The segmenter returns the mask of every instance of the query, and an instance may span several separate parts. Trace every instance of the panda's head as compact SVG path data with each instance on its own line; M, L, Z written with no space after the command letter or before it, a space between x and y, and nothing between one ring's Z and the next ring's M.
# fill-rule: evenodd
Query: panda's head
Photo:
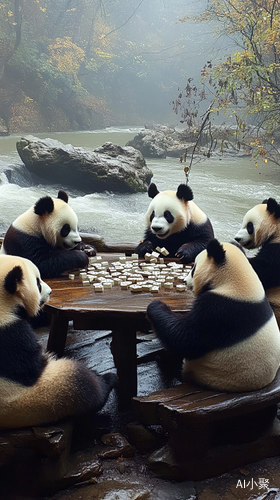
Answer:
M264 295L264 290L258 277L249 262L241 247L235 243L221 243L217 240L213 239L208 244L205 250L199 253L195 260L193 267L186 279L187 287L192 290L195 296L210 291L233 299L245 301L258 301L263 299Z
M189 186L183 184L179 185L177 191L172 191L170 190L159 192L155 184L151 183L148 189L148 194L152 199L146 214L146 219L147 225L150 229L158 238L163 239L174 233L180 232L189 224L191 217L190 202L193 198L193 193Z
M1 306L0 323L1 327L12 323L17 319L17 315L19 308L24 310L28 317L32 317L36 316L41 308L49 299L51 289L46 283L41 280L40 274L38 269L30 260L16 256L6 255L0 255L0 308Z
M35 222L37 233L42 235L48 243L54 247L58 246L65 249L69 249L75 247L81 240L77 227L78 221L77 217L75 213L68 203L68 194L64 191L60 190L56 199L49 196L42 197L34 204L33 211L36 216ZM29 211L22 215L20 221L21 225L24 224L24 217L29 217Z
M241 229L238 232L235 237L236 241L245 248L250 249L258 248L268 241L280 241L280 204L277 203L275 199L270 198L261 204L257 205L248 211L244 217Z

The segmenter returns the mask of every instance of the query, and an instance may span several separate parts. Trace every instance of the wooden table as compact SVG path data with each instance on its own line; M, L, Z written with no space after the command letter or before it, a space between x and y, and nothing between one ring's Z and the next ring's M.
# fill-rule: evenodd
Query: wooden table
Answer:
M51 315L51 325L47 349L59 356L63 355L66 340L69 321L73 321L73 329L112 330L112 350L119 380L119 400L122 407L129 406L133 396L137 395L137 368L136 331L144 331L152 327L146 317L146 310L149 303L156 298L164 301L174 310L182 311L190 309L193 299L192 292L177 292L173 290L160 289L156 296L151 293L140 293L134 294L128 290L121 290L118 285L101 293L95 293L93 286L83 286L81 278L69 279L68 275L46 281L51 288L52 292L49 303L45 305L45 311ZM102 254L103 260L111 261L117 261L120 254Z

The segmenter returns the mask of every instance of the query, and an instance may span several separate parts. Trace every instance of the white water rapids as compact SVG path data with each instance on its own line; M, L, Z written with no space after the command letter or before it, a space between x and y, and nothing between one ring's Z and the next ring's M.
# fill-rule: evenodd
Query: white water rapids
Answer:
M190 175L189 184L194 194L194 200L212 221L216 237L222 241L229 241L233 238L240 226L245 212L268 197L273 197L280 201L280 169L275 165L258 161L258 166L249 158L220 158L216 157L193 164ZM145 225L144 216L150 200L146 193L129 194L107 193L94 193L85 195L81 192L67 186L67 178L64 186L42 184L28 187L21 187L15 184L9 183L5 175L0 173L0 231L5 231L13 220L21 213L30 207L38 198L47 194L56 197L59 188L66 189L70 197L69 202L78 215L80 231L100 234L108 242L138 242L143 236ZM38 134L41 138L51 137L67 144L93 149L107 141L123 146L136 135L139 129L134 127L110 128L100 131ZM156 183L159 189L176 189L180 183L185 182L184 165L177 158L156 159L146 159L147 163L154 175L152 181ZM21 162L16 150L16 142L20 136L0 137L0 166L19 165Z

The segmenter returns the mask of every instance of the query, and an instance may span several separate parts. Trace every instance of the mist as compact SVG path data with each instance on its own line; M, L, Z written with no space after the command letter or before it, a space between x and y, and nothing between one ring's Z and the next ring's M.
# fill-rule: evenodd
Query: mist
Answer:
M170 2L166 0L74 0L69 3L65 0L56 0L21 2L20 11L16 12L16 3L11 0L6 0L0 14L2 57L0 64L0 133L89 130L111 126L143 125L149 122L177 125L181 119L173 112L171 102L177 98L179 88L184 88L188 78L192 78L198 84L201 70L207 60L220 56L222 43L214 37L213 26L182 19L202 13L207 0L174 0Z

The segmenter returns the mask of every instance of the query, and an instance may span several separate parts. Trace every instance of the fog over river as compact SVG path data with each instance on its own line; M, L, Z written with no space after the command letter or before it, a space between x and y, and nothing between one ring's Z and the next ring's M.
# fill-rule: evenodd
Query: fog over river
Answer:
M229 241L233 238L240 226L245 212L253 206L269 196L280 200L280 167L259 160L256 167L255 161L248 158L222 158L216 157L193 164L190 175L189 184L194 194L194 200L212 221L216 237L222 241ZM69 203L79 216L79 231L99 233L107 243L118 242L138 242L143 236L145 225L144 216L150 200L146 193L128 194L108 193L110 192L85 194L67 186L67 178L64 186L41 184L35 186L23 187L8 182L3 172L0 176L0 232L6 231L11 222L20 214L31 206L39 197L49 195L56 197L59 189L65 189L70 197ZM84 132L37 134L42 138L50 137L58 140L65 144L93 149L109 141L123 146L136 135L139 129L134 127L110 128L104 130ZM154 175L152 181L156 183L159 190L170 189L176 190L179 184L185 182L184 166L177 157L165 159L146 159L148 165ZM16 142L20 136L0 137L0 169L4 166L22 164L16 149Z

